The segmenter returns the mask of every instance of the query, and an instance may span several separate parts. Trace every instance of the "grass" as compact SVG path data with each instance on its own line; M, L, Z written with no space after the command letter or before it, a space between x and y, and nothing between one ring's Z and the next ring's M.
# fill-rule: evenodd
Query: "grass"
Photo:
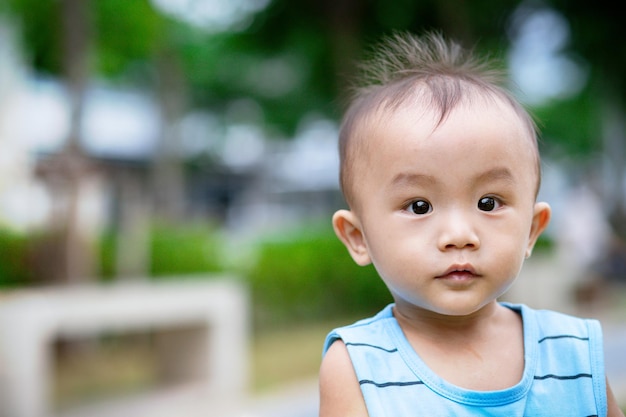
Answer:
M61 344L57 343L55 350L55 356L53 374L54 379L52 396L55 410L63 410L83 404L87 404L109 398L119 398L134 393L139 393L156 386L158 378L156 374L156 358L154 349L141 337L118 338L113 343L109 340L101 341L93 340Z
M253 387L254 392L260 392L303 379L316 377L320 367L322 349L326 334L333 328L340 324L346 324L348 321L334 323L312 324L300 328L286 329L262 333L255 337L252 352L252 365Z

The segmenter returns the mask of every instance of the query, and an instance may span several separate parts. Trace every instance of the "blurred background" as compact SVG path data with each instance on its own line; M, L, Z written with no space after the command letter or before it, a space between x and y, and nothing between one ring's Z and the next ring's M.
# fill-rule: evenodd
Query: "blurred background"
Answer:
M507 299L602 319L606 331L607 369L621 402L626 405L626 366L618 359L626 349L626 148L626 50L619 43L626 31L616 4L600 1L321 0L3 0L0 7L0 310L6 329L23 328L29 324L8 308L33 294L59 295L76 288L122 288L126 285L209 285L213 281L235 281L248 301L240 312L247 324L245 398L234 405L279 417L279 408L316 416L316 377L324 336L331 328L376 312L391 300L372 267L357 268L330 229L330 215L344 204L338 185L337 133L347 87L356 62L373 42L395 30L439 30L494 57L510 72L512 86L539 121L544 168L541 198L552 205L555 218ZM50 413L71 413L89 406L173 386L156 367L160 327L150 321L129 331L114 326L97 332L51 333L46 338L47 371L46 406ZM205 415L243 415L247 410L220 411L208 400L196 405ZM0 383L9 381L10 357L0 355ZM4 411L10 417L22 417L17 411ZM231 314L218 318L227 324Z

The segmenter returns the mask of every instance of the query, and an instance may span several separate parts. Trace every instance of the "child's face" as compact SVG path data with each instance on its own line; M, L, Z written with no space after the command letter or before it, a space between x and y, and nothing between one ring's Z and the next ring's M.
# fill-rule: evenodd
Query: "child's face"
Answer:
M474 103L458 105L441 125L435 128L435 115L406 106L391 116L382 118L367 134L367 144L360 151L354 178L355 211L338 211L334 218L334 225L339 236L346 244L356 262L363 265L372 262L392 293L398 307L412 306L447 315L466 315L477 311L506 291L518 274L525 256L529 255L536 238L547 225L549 218L549 207L544 203L535 204L537 177L535 152L527 132L513 110L501 103L478 100Z

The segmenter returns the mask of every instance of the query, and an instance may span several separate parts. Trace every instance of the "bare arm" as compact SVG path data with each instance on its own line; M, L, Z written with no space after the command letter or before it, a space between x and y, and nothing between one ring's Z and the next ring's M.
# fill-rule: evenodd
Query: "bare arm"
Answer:
M331 346L327 352L322 362L320 372L320 417L367 417L368 415L358 381L351 362L349 356L346 346L342 341L336 341Z
M608 378L606 382L607 392L607 400L608 410L607 417L625 417L619 406L614 396L609 384Z

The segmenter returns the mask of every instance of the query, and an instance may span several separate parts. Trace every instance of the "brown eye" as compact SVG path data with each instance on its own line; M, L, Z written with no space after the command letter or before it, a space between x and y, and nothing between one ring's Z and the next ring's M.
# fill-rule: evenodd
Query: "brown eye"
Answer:
M492 197L484 197L479 200L478 205L479 210L484 211L493 211L496 207L496 200Z
M430 203L424 200L418 200L411 203L408 208L412 213L420 215L426 214L430 212L431 211L431 207Z

